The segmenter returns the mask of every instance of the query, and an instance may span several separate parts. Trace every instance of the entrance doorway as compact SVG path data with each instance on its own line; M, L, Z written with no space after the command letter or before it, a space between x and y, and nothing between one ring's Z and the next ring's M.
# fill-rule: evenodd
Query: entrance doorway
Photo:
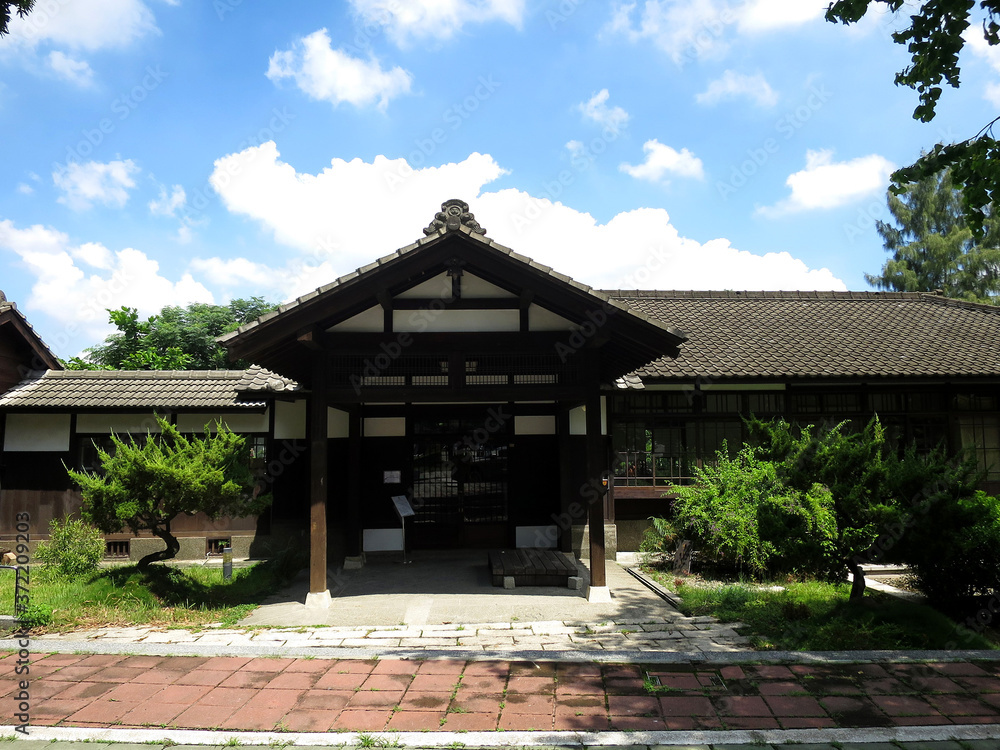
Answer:
M449 419L416 419L413 424L413 505L416 513L408 530L412 535L408 542L415 548L472 548L501 547L508 544L509 531L508 492L508 459L509 437L505 423L492 422L498 429L491 431L483 427L487 420L465 417Z

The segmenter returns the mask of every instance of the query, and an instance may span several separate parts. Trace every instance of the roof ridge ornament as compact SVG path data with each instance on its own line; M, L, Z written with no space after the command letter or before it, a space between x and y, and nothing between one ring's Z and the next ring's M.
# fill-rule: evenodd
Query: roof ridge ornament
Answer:
M485 235L486 231L475 219L474 215L470 212L468 203L458 199L451 199L441 204L441 211L436 213L431 223L423 230L425 235L432 235L443 229L447 231L457 231L463 224L474 233Z

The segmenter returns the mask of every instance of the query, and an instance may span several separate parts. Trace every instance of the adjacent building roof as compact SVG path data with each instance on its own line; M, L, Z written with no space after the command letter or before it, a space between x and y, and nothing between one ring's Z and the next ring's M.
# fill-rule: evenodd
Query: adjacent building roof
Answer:
M5 295L0 290L0 325L11 323L18 331L24 340L25 344L33 351L39 366L57 369L63 367L58 359L37 333L17 307L15 303L7 300Z
M745 379L944 377L1000 376L1000 307L966 302L924 293L844 292L621 291L608 292L612 297L690 333L677 359L662 358L634 373L645 380L708 378Z
M23 409L111 410L126 409L205 409L228 410L261 409L266 405L259 395L298 391L298 385L259 367L253 367L248 370L182 371L41 371L24 380L0 397L0 409L14 410Z

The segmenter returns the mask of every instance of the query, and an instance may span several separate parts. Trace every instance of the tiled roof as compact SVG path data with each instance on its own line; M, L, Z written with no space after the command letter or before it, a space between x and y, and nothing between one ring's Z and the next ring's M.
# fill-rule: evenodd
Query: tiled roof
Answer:
M33 338L38 348L41 352L41 356L50 358L49 364L53 366L61 366L59 361L48 346L41 338L18 308L14 302L7 300L0 291L0 315L9 312L17 317Z
M664 357L634 373L644 378L788 378L997 376L1000 372L1000 307L954 300L931 294L871 292L721 292L649 291L608 291L611 296L689 333L677 359Z
M240 401L240 392L260 393L299 389L296 384L257 367L249 370L175 371L42 371L23 381L0 397L0 409L42 408L47 409L248 409L263 408L264 401Z
M643 320L654 326L665 330L683 340L685 333L676 329L672 323L645 314L641 309L633 308L622 299L615 299L607 293L592 288L508 248L462 224L454 229L441 228L427 236L371 263L297 298L227 334L217 337L218 341L224 344L238 338L284 313L326 294L337 288L373 273L381 267L447 235L460 233L476 242L503 254L514 260L566 284L594 298L600 303L609 305Z

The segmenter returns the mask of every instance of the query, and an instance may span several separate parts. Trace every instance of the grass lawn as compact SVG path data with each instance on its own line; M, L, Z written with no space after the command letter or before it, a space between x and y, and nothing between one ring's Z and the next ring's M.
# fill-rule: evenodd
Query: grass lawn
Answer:
M148 625L194 628L217 622L232 626L253 610L265 598L290 580L298 568L285 556L234 571L232 580L224 581L220 567L200 567L178 568L155 564L143 574L132 564L103 569L91 575L68 579L54 575L41 565L32 565L29 589L30 608L52 611L51 623L36 632L52 632L82 627ZM0 577L0 613L13 614L14 577L12 573Z
M871 650L894 649L998 649L1000 644L958 625L951 619L929 606L909 602L869 589L861 602L849 602L850 585L825 583L817 581L782 583L784 590L770 590L758 584L734 583L706 586L686 584L671 573L647 567L643 570L666 588L677 593L684 600L681 609L686 615L711 615L724 622L740 622L746 625L754 647L760 650Z

